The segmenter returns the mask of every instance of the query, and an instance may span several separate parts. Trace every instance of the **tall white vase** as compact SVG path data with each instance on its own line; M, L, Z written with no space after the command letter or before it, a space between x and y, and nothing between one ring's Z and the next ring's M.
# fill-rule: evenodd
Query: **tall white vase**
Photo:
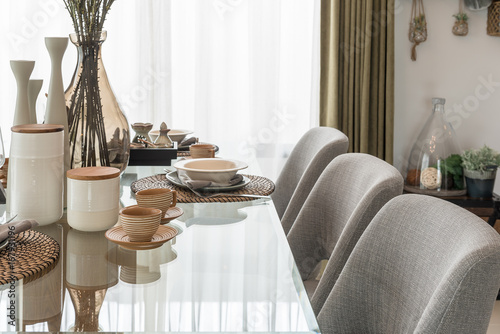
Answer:
M30 118L28 98L28 86L29 78L33 70L35 63L34 61L18 60L11 60L10 64L16 80L17 86L17 94L13 125L15 126L17 125L30 124Z
M30 124L37 124L36 111L36 102L43 83L43 80L39 79L30 79L28 85L28 99L30 118Z
M45 44L51 60L51 73L45 117L45 124L59 124L64 126L64 176L70 168L70 155L69 148L68 125L68 121L66 105L64 91L62 75L62 60L68 44L68 37L45 37ZM64 177L64 206L66 206L66 194L67 184L66 177Z

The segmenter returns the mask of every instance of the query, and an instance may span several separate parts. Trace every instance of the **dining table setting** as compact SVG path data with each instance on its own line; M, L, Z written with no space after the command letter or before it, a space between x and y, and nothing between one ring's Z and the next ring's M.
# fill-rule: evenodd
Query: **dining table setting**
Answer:
M23 229L14 237L7 235L11 247L0 250L0 264L14 267L0 275L0 309L8 311L0 325L0 331L28 332L32 331L141 332L250 332L255 331L278 332L319 332L317 323L271 198L275 182L262 175L257 162L234 158L219 145L210 144L195 137L184 138L193 132L185 131L187 135L172 142L177 156L166 165L130 165L122 172L114 167L86 167L67 171L67 203L61 218L49 223L38 224L35 217L28 221L22 212L16 213L1 204L0 229L22 222Z

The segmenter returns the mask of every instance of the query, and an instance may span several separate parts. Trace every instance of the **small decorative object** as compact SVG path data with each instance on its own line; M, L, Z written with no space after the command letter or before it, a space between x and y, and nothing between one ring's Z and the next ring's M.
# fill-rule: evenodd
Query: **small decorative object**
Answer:
M64 175L63 170L64 166L63 133L64 127L60 125L42 124L26 124L12 127L12 135L10 157L10 172L8 178L9 195L7 199L9 210L12 215L17 214L17 219L36 219L40 225L47 225L57 221L63 216L63 193Z
M439 188L441 185L441 175L436 168L432 167L427 167L429 168L424 169L421 174L420 180L423 186L427 189L433 190Z
M136 134L133 139L132 142L133 143L139 144L146 143L146 148L147 146L148 148L147 143L152 143L153 141L149 135L149 133L153 126L153 124L149 123L135 123L131 125L132 129L136 132Z
M117 223L119 211L119 198L120 194L119 183L120 170L112 167L86 167L82 168L72 169L67 172L68 183L67 204L67 220L69 225L74 228L81 231L100 231L108 229Z
M28 88L29 78L34 68L35 62L33 61L15 60L11 60L10 65L15 77L17 85L17 93L13 124L14 126L18 125L29 124L31 123L31 119L29 111L28 92Z
M486 9L492 2L492 0L465 0L465 4L469 10L473 10L474 11Z
M410 22L409 34L409 38L410 42L414 44L411 51L411 59L416 62L416 47L421 43L425 42L427 38L427 34L426 19L424 9L423 0L413 0L412 7Z
M30 124L37 124L36 107L36 102L43 83L43 80L39 79L30 79L28 85L28 99L30 118Z
M462 165L464 169L465 178L467 183L468 192L471 197L486 198L491 198L495 180L497 169L500 164L500 154L489 147L485 145L483 148L476 150L472 149L464 151L462 155Z
M115 167L123 171L128 163L130 148L130 140L128 123L117 102L114 94L111 89L101 56L102 43L106 40L107 34L103 29L103 25L114 0L103 1L99 0L63 0L70 15L75 29L75 34L70 35L71 42L78 48L78 64L71 83L66 92L66 104L68 108L68 116L71 168L95 166L108 166Z
M173 147L173 145L172 141L168 135L169 130L165 122L162 122L161 126L160 127L160 132L154 143L157 147L164 147L169 148Z
M452 29L453 34L457 36L466 36L468 33L468 15L464 12L463 5L463 0L459 0L459 12L456 14L452 16L456 18L456 20Z
M420 184L420 170L414 169L412 169L408 171L408 173L406 179L407 184L413 186L419 186Z
M461 151L456 135L450 123L446 121L444 113L445 98L432 98L433 111L425 123L410 152L408 163L407 165L405 191L440 196L458 196L466 194L463 172L460 155Z
M500 36L500 1L498 0L494 0L490 6L488 8L487 29L487 34L491 36Z

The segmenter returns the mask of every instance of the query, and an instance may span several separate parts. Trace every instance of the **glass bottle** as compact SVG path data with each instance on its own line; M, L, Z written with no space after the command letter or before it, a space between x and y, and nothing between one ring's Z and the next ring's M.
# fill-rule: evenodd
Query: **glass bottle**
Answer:
M102 60L101 53L102 45L108 34L104 31L96 36L70 34L70 40L78 49L78 63L70 85L65 94L68 111L68 118L70 149L70 160L71 168L98 166L109 166L117 168L122 171L127 167L130 151L130 145L129 126L126 118L122 112L111 88L108 79Z
M452 196L465 195L466 191L460 154L461 150L454 130L450 123L446 120L444 110L445 98L432 98L433 111L429 118L428 118L410 152L405 178L405 191L438 196Z

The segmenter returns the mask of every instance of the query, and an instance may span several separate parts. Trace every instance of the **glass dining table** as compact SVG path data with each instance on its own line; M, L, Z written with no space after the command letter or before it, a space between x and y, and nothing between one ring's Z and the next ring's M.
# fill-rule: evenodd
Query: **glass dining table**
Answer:
M8 285L0 285L0 332L72 332L76 331L103 332L319 332L319 328L272 201L268 199L256 199L251 201L224 203L177 203L185 214L167 224L178 230L178 235L158 248L146 250L129 250L107 240L102 232L81 232L70 228L64 215L60 222L35 228L53 237L60 245L60 255L56 266L42 276L29 282L17 281L14 288ZM128 168L121 177L121 206L137 204L130 188L131 182L140 178L164 172L160 167L133 166ZM15 307L14 323L9 316L9 308L13 303ZM3 222L8 218L4 206L0 206Z

